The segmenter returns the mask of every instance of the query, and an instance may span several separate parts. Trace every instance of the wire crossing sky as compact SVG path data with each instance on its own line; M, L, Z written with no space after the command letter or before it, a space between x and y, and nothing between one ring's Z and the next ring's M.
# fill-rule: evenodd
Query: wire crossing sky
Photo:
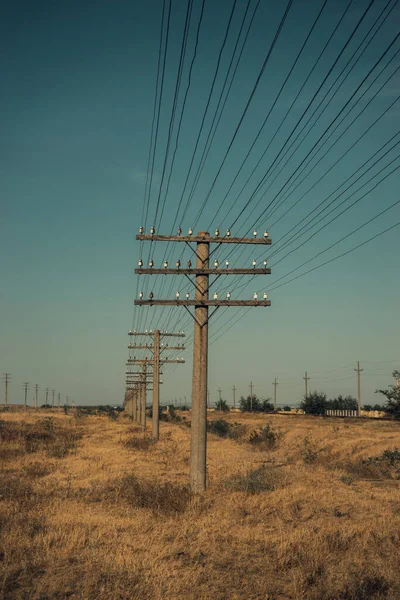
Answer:
M247 299L266 291L272 308L247 310L221 309L211 318L209 386L213 402L221 386L223 398L231 402L234 384L239 396L248 394L251 380L259 397L271 397L273 377L279 378L278 404L297 404L301 398L305 370L310 376L310 389L324 389L328 395L355 394L357 382L352 367L361 361L363 401L370 404L380 401L373 391L389 383L391 369L400 367L398 307L399 303L400 173L400 8L397 0L230 0L154 0L125 3L81 2L25 2L5 7L0 27L2 80L0 161L1 233L1 371L13 374L8 394L11 402L23 402L23 380L64 391L79 404L122 402L128 329L185 330L185 365L164 367L161 403L181 398L190 403L192 319L182 307L132 307L135 296L173 299L177 291L194 297L194 288L184 276L133 276L139 259L158 268L194 258L182 244L136 242L139 226L167 235L178 231L230 231L238 238L267 230L274 243L267 250L230 244L217 246L211 260L239 268L268 260L272 275L218 279L211 289L222 298Z

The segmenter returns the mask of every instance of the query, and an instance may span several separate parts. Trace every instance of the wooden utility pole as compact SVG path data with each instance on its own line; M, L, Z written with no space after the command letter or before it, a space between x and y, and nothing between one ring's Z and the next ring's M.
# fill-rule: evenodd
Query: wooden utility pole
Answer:
M232 389L233 393L233 407L235 410L236 406L236 388L234 385Z
M221 238L217 229L214 237L203 231L193 237L191 229L188 236L182 236L179 231L177 236L155 235L153 227L152 233L136 235L136 239L142 241L184 242L190 248L195 244L196 268L180 269L180 262L177 260L177 269L169 269L167 263L163 269L145 268L134 269L136 274L181 274L187 276L191 275L195 276L195 296L194 300L187 298L181 299L178 291L175 300L155 300L152 293L149 300L143 300L142 292L139 300L135 300L135 305L145 305L182 306L189 312L189 307L194 307L193 375L192 380L192 411L191 434L190 477L191 492L196 493L204 492L206 485L207 396L208 352L208 329L209 319L219 307L238 306L244 307L251 306L271 306L264 293L263 300L258 300L257 292L252 300L232 300L229 293L226 300L217 299L219 295L215 293L213 299L209 299L209 275L215 275L217 279L222 275L245 275L269 274L271 270L266 268L266 260L262 269L238 269L218 269L218 261L214 262L214 268L210 268L209 264L210 254L210 244L217 244L217 248L224 243L241 244L259 244L268 245L272 243L266 231L263 238L258 238L256 231L253 238L230 237L230 230ZM213 312L209 317L209 307L216 307ZM140 259L139 265L143 264Z
M305 398L309 397L308 396L308 382L310 379L310 378L307 373L307 370L305 373L305 377L303 377L303 379L305 382Z
M54 403L55 395L55 391L53 388L52 393L52 408L54 411Z
M39 384L35 384L35 408L38 409L38 396Z
M10 373L5 373L3 376L3 380L5 384L5 406L8 406L8 385L11 379L11 377Z
M25 382L23 383L24 389L24 404L25 410L27 407L27 394L29 387L29 382Z
M149 361L153 364L153 384L152 425L152 440L159 440L159 427L160 371L161 366L167 362L161 358L162 351L181 350L185 349L183 345L171 346L160 342L166 337L183 337L186 335L182 332L174 333L168 333L157 329L152 332L142 332L130 331L128 335L137 336L149 335L153 337L153 345L145 344L129 344L128 349L144 349L153 352L153 361ZM172 362L182 363L182 360Z
M253 404L253 384L254 383L250 382L250 409L252 412Z
M275 378L273 383L274 389L274 409L276 412L277 408L277 386L279 385L277 381L277 378Z
M60 412L60 403L61 395L62 394L58 393L58 412Z
M45 392L45 405L47 409L48 403L48 399L49 389L50 388L46 387Z
M153 392L152 415L152 439L155 441L159 439L159 409L160 387L159 380L160 382L160 332L158 329L154 331L154 352L153 375Z
M220 387L217 390L219 394L219 408L221 408L222 397L221 395L222 391Z
M361 415L361 383L360 374L364 370L360 368L360 364L361 363L357 362L357 368L353 369L357 372L358 384L358 405L357 416L360 417Z

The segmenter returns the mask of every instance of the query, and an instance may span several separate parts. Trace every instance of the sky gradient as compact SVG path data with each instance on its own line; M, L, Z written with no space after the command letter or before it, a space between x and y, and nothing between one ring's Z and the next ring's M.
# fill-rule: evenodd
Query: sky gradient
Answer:
M167 250L171 264L181 255L185 263L191 254L179 247L143 247L134 239L140 225L169 233L178 225L200 229L230 227L308 104L368 4L363 0L354 0L337 33L244 192L238 194L273 135L348 2L329 0L252 153L228 195L227 191L323 3L319 0L295 0L228 156L211 192L210 188L245 107L284 10L284 4L261 0L213 144L185 215L180 219L195 175L192 170L186 192L184 186L233 1L206 2L195 61L168 191L166 186L201 5L195 0L171 146L167 154L167 141L187 2L173 0L159 128L147 222L142 222L156 80L162 6L161 0L128 2L7 3L0 26L2 89L1 97L0 180L1 216L0 255L1 306L0 371L11 373L10 401L23 402L23 383L40 384L42 402L46 385L79 404L122 403L129 328L184 329L188 336L186 364L163 370L162 402L191 396L191 323L184 309L133 308L133 301L140 289L168 299L187 290L186 281L142 280L132 274L139 258L160 265ZM368 404L380 401L373 390L388 385L392 369L400 367L398 306L400 298L399 227L341 259L270 292L271 308L252 310L219 338L224 322L242 311L217 313L210 326L209 388L214 402L220 386L229 402L235 384L238 396L248 394L250 380L261 397L273 396L272 379L278 377L278 403L298 404L304 389L303 371L310 373L310 389L324 389L331 397L340 393L357 395L356 362L361 361L363 401ZM395 105L328 174L328 169L400 94L398 40L391 47L381 65L393 60L356 107L371 103L304 182L286 200L279 191L399 31L400 13L395 7L310 134L268 190L263 190L239 219L232 232L242 235L255 223L260 234L267 228L273 240L270 255L286 233L387 142L399 129L399 104ZM358 244L400 220L400 204L337 246L335 242L398 200L399 176L398 170L352 208L274 267L283 252L269 259L274 275L252 281L234 297L251 298L255 290L274 288L273 282L332 244L333 249L292 275L300 273ZM241 0L236 5L194 165L197 167L247 3ZM387 3L376 0L325 86L326 91ZM383 176L399 164L399 145L360 180L360 186L384 167ZM232 266L250 266L254 250L217 251L220 262L228 256ZM257 218L275 195L283 203L276 213ZM327 174L286 216L282 213L323 175ZM339 135L359 111L355 108L332 139ZM165 155L168 160L155 223ZM218 292L225 294L231 282L218 282ZM209 193L209 200L196 224L199 208ZM372 101L373 95L392 72L393 76ZM216 219L212 220L226 194L226 199ZM249 16L257 3L251 1Z

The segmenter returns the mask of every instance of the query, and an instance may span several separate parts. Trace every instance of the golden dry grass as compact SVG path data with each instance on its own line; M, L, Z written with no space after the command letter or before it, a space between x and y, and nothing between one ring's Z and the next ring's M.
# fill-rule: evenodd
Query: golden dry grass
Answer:
M190 498L187 488L190 430L181 423L161 423L161 439L156 445L143 441L143 434L124 417L115 422L105 417L73 418L55 413L51 427L43 419L45 415L4 413L0 445L0 597L5 599L38 600L68 599L79 600L177 599L200 600L357 600L400 599L400 494L398 465L365 464L363 460L400 446L398 423L271 416L213 415L218 418L245 423L247 433L238 441L209 434L208 489L203 498ZM266 423L282 433L275 448L259 448L246 442L248 433Z

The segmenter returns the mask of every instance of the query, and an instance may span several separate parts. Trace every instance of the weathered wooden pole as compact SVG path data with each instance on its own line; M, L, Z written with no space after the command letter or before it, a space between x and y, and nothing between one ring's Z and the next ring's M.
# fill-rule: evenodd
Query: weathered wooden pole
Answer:
M207 389L208 367L208 306L200 305L195 305L194 318L194 337L192 397L191 442L190 469L190 485L193 493L203 493L206 487L206 453L207 431ZM209 274L196 274L195 295L195 300L200 301L208 300L209 284ZM209 269L209 242L197 242L196 257L196 269ZM208 232L199 232L197 237L210 237Z

